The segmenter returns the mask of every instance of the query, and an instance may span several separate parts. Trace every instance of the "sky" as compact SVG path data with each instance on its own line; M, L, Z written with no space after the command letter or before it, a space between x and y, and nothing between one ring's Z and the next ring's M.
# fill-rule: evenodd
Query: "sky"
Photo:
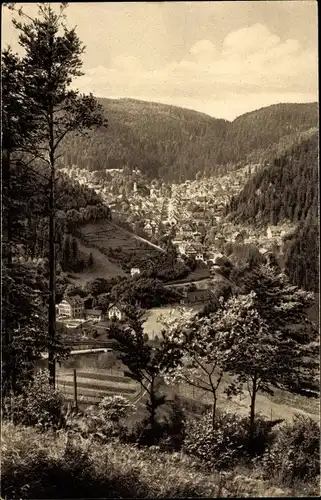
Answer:
M76 32L86 47L83 59L85 75L79 78L75 83L76 88L85 93L91 92L98 97L122 98L127 97L181 106L206 113L214 117L232 120L243 113L281 102L313 102L318 100L318 55L317 2L313 0L249 1L171 2L84 2L70 3L66 11L68 28L77 27ZM14 50L19 51L16 32L11 23L12 13L3 7L2 18L2 46L11 45ZM37 10L35 5L27 4L21 4L26 12L34 16Z

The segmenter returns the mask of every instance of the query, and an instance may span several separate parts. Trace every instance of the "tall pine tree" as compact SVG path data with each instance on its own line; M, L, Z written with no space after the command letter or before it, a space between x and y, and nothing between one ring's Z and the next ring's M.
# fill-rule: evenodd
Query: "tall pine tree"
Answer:
M74 79L82 74L80 70L82 65L81 56L84 52L84 48L74 29L68 29L64 23L66 4L60 4L59 12L55 12L51 3L38 4L39 10L38 17L34 19L24 14L20 9L18 14L24 21L12 20L19 34L19 43L25 54L21 62L23 66L18 83L24 91L24 98L27 103L32 103L33 118L37 128L37 134L24 150L36 158L48 167L49 171L48 203L49 219L49 271L48 336L54 341L56 334L56 247L55 243L56 233L56 195L55 191L57 162L61 154L61 145L67 135L73 133L82 133L90 128L103 126L107 124L103 116L102 110L92 95L86 96L70 88ZM54 352L49 350L49 361L50 383L55 385L55 359Z

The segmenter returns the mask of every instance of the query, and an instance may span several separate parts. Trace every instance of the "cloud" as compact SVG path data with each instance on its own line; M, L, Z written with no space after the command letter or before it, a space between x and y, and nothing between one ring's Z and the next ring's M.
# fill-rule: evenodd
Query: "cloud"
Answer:
M317 52L312 49L304 49L296 39L282 40L262 24L257 23L231 32L225 37L220 47L214 45L210 39L195 40L181 60L171 62L152 70L144 66L144 60L124 54L111 60L109 67L100 66L87 71L86 75L80 78L77 83L80 90L92 92L100 96L111 96L145 98L152 100L171 103L190 102L190 108L198 102L198 109L208 103L211 110L213 102L220 103L219 107L222 111L223 103L235 103L235 108L243 109L245 103L255 102L258 107L274 103L267 96L273 96L274 102L286 102L286 97L294 103L297 95L297 103L304 96L310 100L317 100ZM226 111L226 117L231 112Z
M223 54L228 55L238 55L247 56L257 52L260 52L268 50L280 44L280 38L276 35L272 34L267 27L259 23L257 23L251 26L239 29L228 34L223 41Z
M195 60L204 61L211 61L215 59L219 55L218 51L214 45L210 40L200 40L193 44L188 52L197 59Z

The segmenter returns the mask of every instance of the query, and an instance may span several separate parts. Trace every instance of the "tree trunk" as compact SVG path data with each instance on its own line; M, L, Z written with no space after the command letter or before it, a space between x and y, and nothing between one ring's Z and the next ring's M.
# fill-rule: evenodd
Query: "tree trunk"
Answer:
M216 414L217 399L216 394L213 394L214 399L212 407L212 425L213 431L214 429Z
M250 409L249 433L250 441L252 440L254 431L255 415L255 407L257 390L258 390L257 384L258 380L256 375L255 374L252 380L252 393L250 394L251 398Z
M11 153L10 149L5 149L3 152L3 164L4 180L6 184L7 192L7 205L8 203L7 212L7 266L9 269L12 265L12 219L10 206L11 194L11 175L10 169ZM8 378L7 393L14 393L16 388L15 377L15 360L11 359L6 359L7 363L11 365L7 373ZM10 330L10 326L5 320L4 329L4 351L7 357L12 356L12 354L9 355L9 350L13 340L12 335L12 331ZM9 291L7 298L8 303L10 303L10 293Z
M10 207L8 207L7 214L7 239L8 243L7 252L7 264L9 268L12 263L12 223L11 212ZM7 199L9 203L11 196L11 190L10 167L10 163L11 159L10 150L4 151L4 160L6 164L5 170L7 179L6 178L7 186Z
M150 423L153 430L155 428L156 420L155 395L154 386L154 382L153 380L151 384L150 401Z
M49 292L48 325L48 339L50 345L48 355L49 383L55 388L55 379L56 365L54 349L54 345L56 334L56 263L55 232L55 172L53 154L52 154L50 159L51 165L50 187L49 206Z

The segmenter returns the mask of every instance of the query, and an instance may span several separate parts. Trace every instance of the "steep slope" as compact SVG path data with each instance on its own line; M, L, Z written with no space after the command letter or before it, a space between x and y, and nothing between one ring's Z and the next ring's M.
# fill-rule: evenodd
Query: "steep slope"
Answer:
M290 146L293 141L301 132L317 126L318 122L318 109L316 103L297 104L293 103L291 104L277 104L244 114L234 120L230 128L227 136L231 146L231 156L235 158L243 158L247 157L253 161L258 161L267 160L266 149L269 154L279 152L277 148L273 149L281 142L281 146Z
M123 168L126 164L131 168L138 168L151 179L156 177L167 180L173 179L178 180L195 177L195 173L206 165L209 166L217 162L217 153L221 148L220 143L224 142L229 121L217 120L201 113L176 107L128 99L113 100L109 99L99 99L106 111L109 123L108 129L95 132L87 139L73 137L64 145L65 159L68 165L75 164L79 167L91 170L98 170L108 168ZM202 161L198 158L201 153Z
M256 225L278 224L286 219L297 224L297 228L291 236L284 242L283 255L284 268L293 283L305 289L317 292L319 288L319 234L318 207L318 134L312 131L303 135L300 141L292 146L287 152L277 157L265 168L260 171L249 180L239 195L231 200L230 204L226 209L230 219L240 222L252 223Z
M319 276L320 272L319 265L319 251L320 253L319 242L320 238L319 223L317 217L311 218L307 218L305 222L300 224L290 239L285 244L284 256L285 262L285 269L291 280L295 284L305 289L319 292Z
M308 215L317 217L318 209L318 136L316 132L311 132L310 136L305 135L282 155L273 159L269 165L255 174L247 183L239 195L233 198L226 209L226 213L230 214L230 218L240 222L263 224L276 224L285 219L295 222L304 221Z
M106 111L109 122L108 129L93 132L87 139L76 137L69 138L64 145L64 161L66 165L74 164L81 168L92 170L115 168L123 168L126 164L131 168L138 168L151 179L158 178L169 181L179 181L195 178L197 172L202 171L213 174L225 171L227 167L234 168L236 164L241 165L251 158L255 161L262 156L262 152L286 138L286 143L291 142L296 135L310 128L317 126L317 104L280 104L243 115L232 122L216 119L202 113L173 106L130 99L99 99Z

